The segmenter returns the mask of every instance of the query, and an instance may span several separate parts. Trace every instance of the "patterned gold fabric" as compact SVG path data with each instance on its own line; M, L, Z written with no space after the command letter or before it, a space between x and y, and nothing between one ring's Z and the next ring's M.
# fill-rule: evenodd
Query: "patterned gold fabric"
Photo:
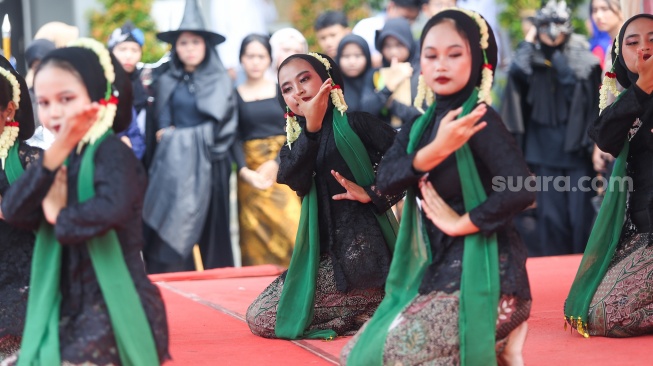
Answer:
M265 190L259 190L239 179L238 186L239 219L240 231L240 244L242 260L242 265L276 264L287 267L291 257L300 216L301 204L299 197L288 186L275 183L269 188ZM269 160L274 160L285 142L285 136L274 136L270 138L250 140L246 141L243 147L247 166L255 171L260 165Z

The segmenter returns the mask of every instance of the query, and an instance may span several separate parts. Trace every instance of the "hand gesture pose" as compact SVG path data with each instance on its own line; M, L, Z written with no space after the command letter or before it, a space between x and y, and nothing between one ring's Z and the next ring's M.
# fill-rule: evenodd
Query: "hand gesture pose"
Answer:
M306 129L310 132L316 132L320 130L322 126L322 122L327 108L329 104L329 94L332 88L331 84L333 79L329 78L324 82L315 96L306 102L302 97L303 94L293 95L294 100L296 101L300 112L303 114L306 119Z
M468 212L462 216L452 209L439 195L430 182L422 180L419 184L423 199L422 204L422 208L428 218L445 234L451 236L461 236L471 234L480 230L473 224L469 218Z
M638 49L637 52L636 68L639 76L636 85L641 89L648 94L651 94L653 91L653 58L650 53L645 53L643 49Z
M414 169L424 172L429 171L438 165L451 154L461 147L475 134L486 126L487 122L481 122L477 123L480 119L487 111L487 106L484 104L479 104L475 109L466 116L456 119L456 118L462 111L462 107L452 110L441 120L435 139L417 152L413 162Z
M96 121L98 117L98 113L100 106L96 101L83 108L77 113L58 125L52 125L56 131L54 140L50 148L44 152L43 166L49 170L53 171L63 164L68 155L77 145Z
M332 197L333 200L347 200L358 201L362 203L368 203L372 200L367 193L362 187L351 181L345 178L339 173L331 169L331 174L336 180L346 191L345 193L337 194Z

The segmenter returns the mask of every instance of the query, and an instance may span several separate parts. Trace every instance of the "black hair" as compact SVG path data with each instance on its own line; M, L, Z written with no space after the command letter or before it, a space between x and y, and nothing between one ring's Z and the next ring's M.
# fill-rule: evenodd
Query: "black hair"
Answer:
M316 20L314 24L314 30L317 31L336 25L340 25L344 27L348 27L348 21L346 15L340 11L329 10L320 14Z
M392 0L395 6L403 8L415 8L419 9L426 2L423 0Z
M248 45L253 42L257 42L263 45L267 51L269 57L272 61L272 51L268 36L259 34L249 34L242 41L239 53L239 59L242 59L246 51Z
M9 103L9 102L13 100L12 92L13 88L10 82L4 77L0 77L0 111L5 111Z

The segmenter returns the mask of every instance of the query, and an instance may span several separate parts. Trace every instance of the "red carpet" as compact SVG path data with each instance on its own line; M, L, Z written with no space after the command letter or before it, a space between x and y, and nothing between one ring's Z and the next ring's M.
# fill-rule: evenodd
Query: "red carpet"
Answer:
M233 268L150 276L161 288L166 305L170 327L170 343L173 360L169 365L336 365L340 350L350 337L345 337L329 342L311 340L293 341L269 340L252 335L244 321L244 315L248 306L263 289L282 271L273 265L255 267ZM530 258L527 264L533 297L533 306L529 323L529 332L524 351L526 365L648 365L653 364L653 357L648 347L653 346L653 336L625 339L612 339L596 337L585 339L576 333L564 332L562 306L580 261L580 256Z

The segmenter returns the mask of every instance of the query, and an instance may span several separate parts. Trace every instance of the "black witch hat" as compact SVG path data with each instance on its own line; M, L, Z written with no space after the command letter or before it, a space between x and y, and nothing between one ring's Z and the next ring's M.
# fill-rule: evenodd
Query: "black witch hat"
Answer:
M215 46L225 41L225 37L219 34L206 30L205 24L197 0L186 0L184 13L181 24L178 30L158 33L157 36L160 40L170 44L174 44L176 40L182 32L192 32L202 36L208 42L207 46Z
M7 59L0 55L0 67L12 73L16 78L20 86L20 100L18 108L14 117L14 120L19 123L19 129L18 140L23 141L29 139L34 134L35 128L34 116L29 91L26 83L23 77L19 75Z

